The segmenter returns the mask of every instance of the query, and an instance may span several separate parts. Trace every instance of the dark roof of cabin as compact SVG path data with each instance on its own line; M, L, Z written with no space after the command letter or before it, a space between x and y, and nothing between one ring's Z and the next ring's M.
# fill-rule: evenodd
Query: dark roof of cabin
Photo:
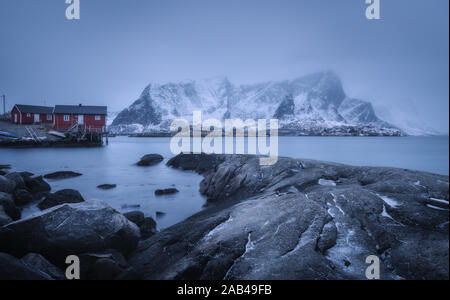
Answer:
M16 104L17 107L21 113L27 113L46 114L52 114L53 112L53 107L37 106L28 105L24 105Z
M71 105L56 105L54 111L55 114L72 114L93 115L107 115L107 107L105 106L93 106Z

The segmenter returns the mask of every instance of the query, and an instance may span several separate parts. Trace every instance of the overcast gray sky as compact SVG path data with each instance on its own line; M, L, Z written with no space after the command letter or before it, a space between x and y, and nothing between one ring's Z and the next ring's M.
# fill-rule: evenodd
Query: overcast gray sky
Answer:
M349 96L362 98L373 102L381 114L423 123L448 133L449 119L449 77L448 0L381 0L381 20L366 20L365 15L365 0L111 0L81 0L81 20L73 21L65 20L65 0L0 0L0 94L6 93L9 106L15 103L32 104L85 104L108 105L111 111L118 111L131 104L148 83L227 76L235 83L245 83L292 78L315 71L332 69L340 75Z

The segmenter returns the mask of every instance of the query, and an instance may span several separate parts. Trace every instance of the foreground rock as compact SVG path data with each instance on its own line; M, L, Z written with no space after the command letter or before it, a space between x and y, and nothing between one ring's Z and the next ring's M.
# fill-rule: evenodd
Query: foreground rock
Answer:
M130 222L122 215L101 201L93 200L75 204L66 204L58 206L13 223L7 225L0 229L0 251L20 257L32 252L41 254L58 266L63 265L66 256L98 251L102 251L106 249L115 249L120 252L126 254L134 250L140 237L139 230L136 225Z
M8 254L4 253L0 253L0 280L46 280L51 279L45 275L47 275L40 270L36 268L31 267L27 264L20 260Z
M145 218L145 216L143 212L139 211L133 211L122 214L127 218L127 219L137 225L143 222Z
M26 186L29 191L33 194L36 195L44 194L50 191L51 189L50 185L44 180L42 176L36 176L30 175L27 173L22 173L23 178Z
M158 154L150 154L142 157L141 160L136 164L139 166L152 166L157 164L163 161L164 160L163 156L162 156Z
M12 222L13 220L8 216L4 210L3 206L0 203L0 227L1 227Z
M124 215L127 219L135 224L139 227L142 239L146 239L156 234L157 230L157 225L153 218L149 217L145 217L143 213L139 211L134 211L126 213Z
M0 205L7 216L9 216L12 220L16 220L20 219L21 215L21 211L15 205L12 195L6 193L0 192Z
M0 192L2 192L10 194L13 192L16 187L16 183L12 180L7 178L7 177L0 175Z
M58 268L52 264L42 256L38 254L34 253L30 253L22 258L21 261L31 268L37 269L42 274L49 280L65 280L66 278L61 269Z
M81 268L81 278L85 280L135 280L139 278L134 268L130 266L122 254L112 249L109 249L99 253L89 253L80 255L80 261L82 261Z
M44 178L49 179L65 179L77 177L82 176L82 174L80 173L69 171L59 171L61 172L56 172L48 174L45 175Z
M24 206L30 204L34 199L33 195L26 189L16 189L14 192L13 197L14 195L14 201L17 206Z
M65 189L52 194L48 194L44 200L38 204L38 209L43 210L48 209L52 207L67 203L80 203L85 201L84 199L78 191L70 189Z
M17 189L21 189L25 188L25 183L23 177L20 173L14 172L12 173L8 173L10 174L5 175L6 178L11 180L15 182L15 188Z
M169 188L167 189L159 189L155 191L155 195L159 196L164 195L168 195L175 194L179 192L179 190L175 188Z
M419 172L388 168L355 167L317 161L282 158L274 166L260 167L258 158L247 156L212 156L180 155L170 161L169 165L201 172L204 177L200 190L215 204L188 219L157 234L142 243L130 258L130 262L145 279L365 279L366 259L368 255L377 255L381 260L381 279L449 279L449 177Z

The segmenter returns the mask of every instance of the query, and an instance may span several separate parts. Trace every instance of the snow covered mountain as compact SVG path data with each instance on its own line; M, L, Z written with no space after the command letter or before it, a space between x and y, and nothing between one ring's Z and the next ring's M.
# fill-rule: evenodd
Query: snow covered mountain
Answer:
M199 81L188 81L179 83L151 84L146 87L138 100L117 115L110 127L110 131L116 133L144 133L167 132L172 121L177 118L192 120L192 111L202 111L204 119L213 118L221 120L239 118L243 120L250 119L279 119L280 128L292 134L313 135L398 135L403 134L400 130L377 117L371 103L347 97L343 89L340 79L335 73L328 71L297 78L293 80L246 85L234 85L226 78L218 78Z

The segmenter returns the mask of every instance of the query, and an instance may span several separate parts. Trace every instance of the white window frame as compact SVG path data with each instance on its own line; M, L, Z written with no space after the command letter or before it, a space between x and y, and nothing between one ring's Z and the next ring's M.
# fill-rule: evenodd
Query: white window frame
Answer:
M69 122L70 120L70 115L64 115L63 118L64 118L64 122Z
M31 118L31 113L27 113L26 116L27 118Z
M47 118L46 116L47 121L51 121L52 119L52 115L51 114L47 114Z
M95 115L95 121L101 121L101 116L99 115Z

